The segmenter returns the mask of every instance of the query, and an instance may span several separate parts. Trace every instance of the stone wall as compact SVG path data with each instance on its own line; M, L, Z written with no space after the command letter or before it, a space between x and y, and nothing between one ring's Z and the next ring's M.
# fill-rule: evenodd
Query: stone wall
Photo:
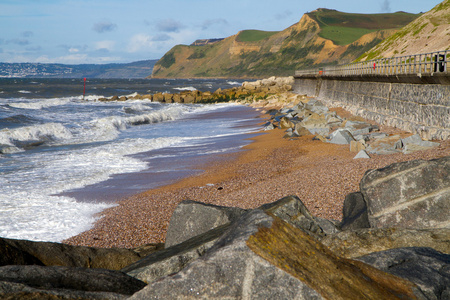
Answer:
M397 127L411 132L420 134L424 139L437 139L442 140L450 138L450 85L434 84L419 84L387 82L341 80L335 78L295 78L294 92L316 97L330 106L340 106L359 116L376 121L381 124Z

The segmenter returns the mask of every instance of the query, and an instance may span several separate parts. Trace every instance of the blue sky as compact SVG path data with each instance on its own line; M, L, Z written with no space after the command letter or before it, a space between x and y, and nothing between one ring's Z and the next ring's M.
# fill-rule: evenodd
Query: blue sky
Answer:
M376 13L402 11L415 13L428 11L442 1L438 0L340 0L288 0L282 1L250 0L225 0L221 1L205 0L75 0L0 0L0 62L31 62L72 64L93 63L120 63L151 59L158 59L174 46L178 44L189 44L198 39L228 37L244 29L253 29L273 31L282 30L299 21L304 13L320 8L328 8L350 13Z

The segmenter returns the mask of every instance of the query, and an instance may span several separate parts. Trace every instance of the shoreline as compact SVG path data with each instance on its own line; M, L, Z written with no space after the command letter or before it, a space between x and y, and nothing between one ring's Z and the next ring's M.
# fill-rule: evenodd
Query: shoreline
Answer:
M275 201L289 195L296 195L302 200L313 215L333 220L341 220L343 203L346 195L359 190L359 181L367 170L381 168L396 162L418 159L430 159L450 155L450 141L442 141L441 146L434 149L407 154L373 155L371 159L363 160L354 160L355 153L349 151L348 146L312 141L313 135L305 136L294 140L284 139L284 130L277 129L262 133L250 139L254 141L238 152L215 156L214 160L197 167L204 172L191 176L171 184L137 194L118 202L116 206L103 211L93 228L63 241L68 244L97 247L107 247L132 248L146 244L164 242L166 230L172 214L178 203L184 200L191 200L218 205L245 208L255 208L263 204ZM383 132L407 134L399 129L380 126ZM348 118L353 118L349 112L339 108L334 108L338 113ZM262 110L260 118L262 123L267 117Z

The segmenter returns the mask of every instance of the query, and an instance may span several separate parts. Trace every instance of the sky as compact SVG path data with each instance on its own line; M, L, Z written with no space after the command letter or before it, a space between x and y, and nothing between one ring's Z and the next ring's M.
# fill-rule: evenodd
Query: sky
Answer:
M304 13L320 8L327 8L352 13L380 13L402 11L414 13L425 12L442 2L442 0L313 0L283 0L279 1L256 0L84 0L0 0L0 62L15 63L29 62L36 63L89 64L123 63L160 58L175 45L182 44L189 45L197 39L222 38L233 35L244 29L253 29L269 31L280 31L298 22Z

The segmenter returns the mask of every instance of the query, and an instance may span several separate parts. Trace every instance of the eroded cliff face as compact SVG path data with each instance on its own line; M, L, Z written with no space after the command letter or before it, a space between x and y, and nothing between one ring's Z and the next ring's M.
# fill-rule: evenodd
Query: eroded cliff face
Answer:
M178 45L171 49L155 66L152 74L152 78L163 78L168 77L181 78L223 77L238 78L260 78L270 76L290 76L298 69L325 65L351 62L384 39L397 31L394 29L372 30L366 34L362 33L357 38L346 44L337 43L321 34L324 27L337 26L342 24L325 24L323 14L337 14L343 20L347 14L323 9L303 15L299 22L279 32L247 31L241 31L237 34L224 39L218 42L201 46L190 46ZM322 20L317 17L318 13L322 14Z

